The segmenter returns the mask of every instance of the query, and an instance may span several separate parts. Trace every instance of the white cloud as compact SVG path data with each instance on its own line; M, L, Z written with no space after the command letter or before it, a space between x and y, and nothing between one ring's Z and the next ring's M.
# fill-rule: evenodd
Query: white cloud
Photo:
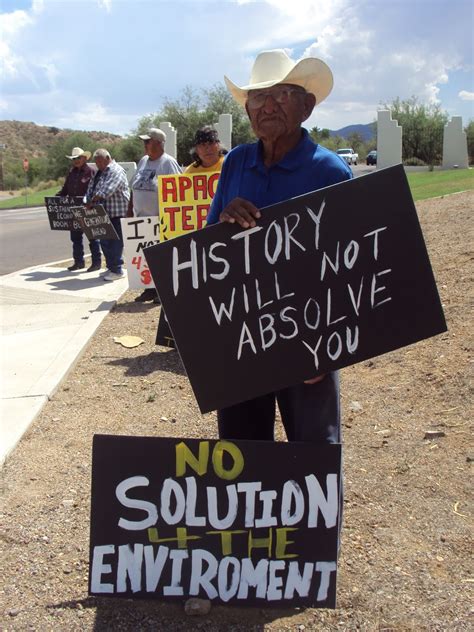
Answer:
M98 4L99 8L104 9L108 13L110 13L112 8L112 0L98 0Z
M82 126L93 120L103 129L118 130L135 115L129 129L146 113L160 110L164 98L175 99L188 84L199 91L222 81L224 73L239 85L247 83L256 52L270 48L284 48L295 60L314 55L328 62L334 74L335 86L327 101L317 108L312 118L318 126L337 128L347 124L369 122L374 119L379 104L416 95L422 102L433 102L469 117L470 97L465 96L466 74L472 66L472 34L469 27L468 2L456 0L457 11L452 11L447 0L393 0L381 6L380 0L279 0L217 2L210 0L135 3L131 1L91 0L86 3L34 0L30 10L0 14L2 37L0 44L1 93L9 108L2 110L2 116L59 125L61 121ZM148 23L167 23L159 38L143 37L143 32L130 27L132 21L145 14ZM203 14L214 37L203 42L203 33L195 26ZM99 57L97 45L105 31L114 35L108 39L107 54ZM186 41L186 48L179 47L176 41ZM434 10L427 11L427 2Z
M470 92L465 90L463 90L458 93L459 98L464 101L474 101L474 92Z

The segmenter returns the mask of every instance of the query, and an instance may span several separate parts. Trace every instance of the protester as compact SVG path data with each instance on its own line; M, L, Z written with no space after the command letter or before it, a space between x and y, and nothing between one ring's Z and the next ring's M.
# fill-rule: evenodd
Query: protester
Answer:
M87 164L87 160L91 157L91 153L79 147L74 147L70 155L65 156L72 161L72 166L67 175L62 189L56 194L59 196L66 196L79 197L83 198L87 190L89 183L96 171ZM74 264L68 267L68 271L75 271L85 268L83 237L83 232L79 230L70 231L70 236L73 246L73 254ZM101 254L99 240L90 240L89 244L92 260L87 272L99 271L101 267Z
M93 156L98 170L94 178L90 180L85 199L86 206L90 208L99 204L103 205L119 238L118 240L101 240L100 243L105 257L108 270L102 278L106 281L113 281L124 277L122 269L123 240L120 219L127 216L128 205L130 196L127 178L125 170L114 161L107 149L96 149Z
M139 136L144 142L145 155L140 160L135 174L131 181L131 194L128 209L128 217L138 217L149 216L158 217L159 213L158 202L158 175L181 174L181 168L175 159L164 151L166 136L162 130L157 128L150 128L147 133ZM147 288L138 296L134 300L138 302L154 301L159 303L155 288Z
M218 132L210 126L205 126L196 132L194 139L193 146L190 153L193 161L185 170L185 173L193 173L221 171L225 152L218 138Z
M255 60L249 84L240 88L225 76L226 84L234 99L245 108L259 142L236 147L226 157L208 218L208 224L220 222L238 223L243 229L254 227L262 214L259 209L351 178L352 174L345 161L332 152L313 142L301 124L310 116L315 106L323 101L332 90L333 80L331 71L325 63L315 58L306 58L297 63L291 60L283 50L271 50L260 53ZM270 440L274 439L275 401L277 400L288 441L319 441L332 443L340 441L340 414L338 373L329 373L285 389L217 411L220 438Z

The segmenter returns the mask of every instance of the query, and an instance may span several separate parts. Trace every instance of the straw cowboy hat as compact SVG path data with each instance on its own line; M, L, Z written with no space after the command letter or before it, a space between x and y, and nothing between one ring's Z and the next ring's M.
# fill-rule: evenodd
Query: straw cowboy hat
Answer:
M333 76L331 70L323 61L316 58L305 58L296 63L281 49L260 52L255 60L252 70L249 84L239 87L225 76L224 79L227 87L235 100L240 104L245 106L249 90L257 90L267 88L282 83L300 86L304 88L315 96L317 104L321 103L331 92L333 85Z
M74 147L72 150L72 154L70 155L66 155L66 157L72 160L76 158L78 158L84 155L84 157L85 155L87 160L89 160L91 156L91 152L87 151L84 151L82 148L78 147Z

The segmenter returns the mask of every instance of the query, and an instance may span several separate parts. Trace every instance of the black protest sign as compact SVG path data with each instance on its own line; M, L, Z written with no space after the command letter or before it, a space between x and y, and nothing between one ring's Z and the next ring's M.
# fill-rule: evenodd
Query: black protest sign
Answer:
M174 340L166 315L163 308L161 308L155 344L158 345L174 348L176 347Z
M83 231L89 240L94 240L98 239L105 240L115 240L119 239L114 227L107 213L102 205L96 205L91 208L87 208L84 206L74 208L73 211L76 218L80 223Z
M153 598L181 600L188 597L198 597L235 605L258 605L335 607L337 557L341 499L340 495L341 445L301 443L193 440L189 439L95 435L93 447L89 593L96 596Z
M446 325L429 260L404 170L400 165L265 208L256 228L244 230L235 225L221 224L154 246L144 251L178 348L202 413L224 407L307 380L317 375L371 358L445 331Z
M82 203L82 197L64 196L51 196L44 198L51 230L66 230L70 231L75 230L82 230L80 221L76 218L72 208L76 207Z

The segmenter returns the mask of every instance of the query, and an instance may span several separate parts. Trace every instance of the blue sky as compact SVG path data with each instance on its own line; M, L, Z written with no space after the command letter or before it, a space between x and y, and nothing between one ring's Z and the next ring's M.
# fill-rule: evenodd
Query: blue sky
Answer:
M184 87L208 88L222 81L224 73L239 85L247 84L253 60L260 49L285 48L295 60L309 56L321 57L332 69L335 80L334 91L314 112L307 125L335 129L351 124L373 122L380 104L415 95L422 101L438 103L451 115L462 115L464 124L474 117L473 0L276 0L248 1L202 0L165 2L158 0L0 0L0 119L15 119L44 125L129 134L140 117L159 110L165 98L177 98Z

